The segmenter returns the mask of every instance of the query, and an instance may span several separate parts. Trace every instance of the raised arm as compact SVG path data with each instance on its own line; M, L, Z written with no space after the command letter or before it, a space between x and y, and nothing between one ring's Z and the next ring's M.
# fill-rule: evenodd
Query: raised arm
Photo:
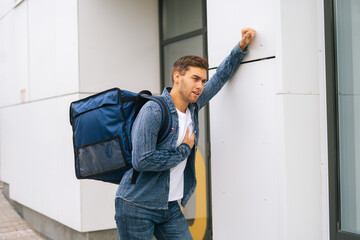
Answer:
M255 36L256 32L250 28L242 28L242 38L240 42L234 47L230 53L222 62L218 67L215 73L209 81L205 84L204 89L197 102L198 108L200 109L210 101L220 90L224 85L233 75L239 66L242 61L243 57L247 54L247 47L251 42Z

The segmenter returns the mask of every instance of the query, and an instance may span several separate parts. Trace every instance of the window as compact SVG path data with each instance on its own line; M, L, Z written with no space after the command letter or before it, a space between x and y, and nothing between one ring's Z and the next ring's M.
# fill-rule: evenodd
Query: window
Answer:
M207 58L207 41L206 18L206 0L159 0L160 44L162 88L166 86L172 86L171 75L172 64L179 58L186 55L198 55ZM204 107L199 113L200 135L198 150L196 157L196 172L198 184L196 191L183 211L188 223L194 239L211 239L211 232L210 189L209 184L210 180L209 173L209 151L208 108Z
M360 27L360 1L356 0L336 0L334 1L325 1L326 54L327 88L328 122L329 173L330 195L330 231L332 240L360 240L360 67Z
M198 55L207 58L206 17L206 8L204 0L160 0L160 41L161 47L162 71L162 87L172 85L170 73L172 64L179 58L186 55Z

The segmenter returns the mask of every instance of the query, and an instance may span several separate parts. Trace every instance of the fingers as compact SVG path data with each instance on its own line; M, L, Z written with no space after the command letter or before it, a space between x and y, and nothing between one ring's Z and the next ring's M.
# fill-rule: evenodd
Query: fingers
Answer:
M189 129L188 127L185 135L185 137L186 139L192 142L193 140L194 142L195 136L195 132L192 132L191 136L189 138Z
M249 27L244 27L241 32L242 32L242 37L244 38L247 33L250 33L251 37L252 40L255 36L256 35L256 31L253 29Z
M190 140L193 141L194 141L195 137L195 133L194 131L190 137Z
M190 145L189 143L190 148L194 148L193 147L195 143L195 133L193 132L190 137L189 140L188 138Z
M247 45L251 42L253 38L250 32L247 32L244 37L245 43Z
M242 29L242 38L240 42L239 41L239 45L241 49L242 50L243 50L251 43L254 38L256 34L256 31L254 29L247 27L246 27Z
M244 27L241 32L242 32L242 37L244 37L246 33L251 29L247 27Z
M183 143L187 143L190 147L191 149L194 146L195 142L195 132L192 132L191 136L189 138L189 133L190 129L188 128L187 128L184 139L183 138Z

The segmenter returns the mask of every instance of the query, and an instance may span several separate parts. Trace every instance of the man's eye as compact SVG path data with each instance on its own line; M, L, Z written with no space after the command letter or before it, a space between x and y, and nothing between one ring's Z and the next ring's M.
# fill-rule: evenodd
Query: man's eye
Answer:
M204 85L207 81L208 80L202 80L202 82Z

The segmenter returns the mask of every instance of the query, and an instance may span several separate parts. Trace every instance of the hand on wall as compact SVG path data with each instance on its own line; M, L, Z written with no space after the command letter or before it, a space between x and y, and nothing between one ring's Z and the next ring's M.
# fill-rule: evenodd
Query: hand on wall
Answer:
M247 27L246 27L242 29L242 38L240 42L239 43L239 47L240 47L243 52L248 45L249 45L254 38L256 34L256 31L254 29Z

